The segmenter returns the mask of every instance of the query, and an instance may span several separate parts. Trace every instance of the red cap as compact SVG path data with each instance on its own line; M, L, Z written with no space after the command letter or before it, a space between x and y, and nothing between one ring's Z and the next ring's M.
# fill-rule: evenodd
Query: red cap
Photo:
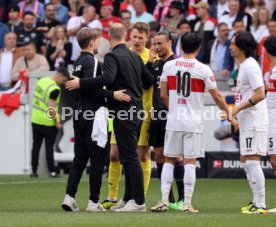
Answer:
M113 2L110 0L103 0L101 4L101 8L103 6L112 6L113 8Z

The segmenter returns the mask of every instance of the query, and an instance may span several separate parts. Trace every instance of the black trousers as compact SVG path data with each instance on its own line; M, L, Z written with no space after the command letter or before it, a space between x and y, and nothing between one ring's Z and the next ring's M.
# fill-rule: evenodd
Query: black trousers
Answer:
M90 191L90 195L89 199L96 203L99 201L100 190L102 182L102 175L104 164L105 153L103 149L97 146L96 142L92 142L91 136L93 125L93 120L84 120L81 116L79 119L74 121L74 131L75 139L74 152L75 156L71 167L67 183L66 193L70 195L71 197L75 197L82 174L86 167L89 159L90 160L89 177Z
M137 149L137 144L140 132L140 128L142 123L142 121L136 118L132 120L120 120L115 117L113 124L115 134L119 152L120 161L124 168L125 172L125 193L124 200L127 201L133 198L138 205L143 204L145 201L144 194L144 190L143 173L139 159Z
M44 138L45 140L46 155L47 165L49 172L53 172L55 171L53 150L56 137L57 133L57 130L56 126L44 126L33 123L32 124L33 138L33 142L31 158L31 163L33 172L37 172L37 170L39 162L39 152Z

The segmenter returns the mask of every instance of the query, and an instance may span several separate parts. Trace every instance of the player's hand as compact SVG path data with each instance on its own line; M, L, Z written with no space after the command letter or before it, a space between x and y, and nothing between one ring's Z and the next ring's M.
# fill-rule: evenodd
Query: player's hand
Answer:
M126 90L117 90L119 91L115 91L113 97L115 100L123 102L129 102L131 101L131 97L129 95L125 94Z
M232 126L233 124L234 129L234 133L237 133L239 130L239 125L237 120L236 119L232 119L231 122Z
M69 91L74 90L80 88L80 79L78 77L74 76L72 76L73 79L66 82L65 86L67 90L68 89Z
M55 125L57 129L61 129L62 128L62 124L58 123L55 124Z
M237 107L230 107L229 109L228 116L228 120L231 122L236 116L239 112L239 108Z

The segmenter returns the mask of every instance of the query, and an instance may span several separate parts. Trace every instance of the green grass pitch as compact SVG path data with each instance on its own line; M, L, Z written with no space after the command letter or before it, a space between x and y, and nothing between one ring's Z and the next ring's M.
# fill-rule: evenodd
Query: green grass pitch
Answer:
M244 215L240 214L240 208L251 200L251 193L245 179L201 179L197 180L196 187L194 194L193 204L195 208L200 210L200 214L187 214L175 211L169 211L166 213L152 213L149 211L145 213L115 213L111 211L104 213L89 213L84 211L87 205L88 193L88 177L86 176L82 179L77 196L77 201L82 211L78 213L65 212L61 209L60 205L64 197L67 175L59 178L51 179L46 176L41 176L35 180L27 176L0 176L0 226L36 226L43 226L47 227L52 226L74 226L78 227L85 226L116 226L120 227L125 226L137 226L142 227L147 226L154 227L163 226L170 227L177 226L224 227L228 226L235 227L255 227L259 226L264 227L276 227L276 214L260 215ZM160 184L157 179L153 179L150 184L147 199L147 205L148 209L160 199ZM269 208L276 207L276 180L266 180L266 186L267 204ZM107 192L107 180L104 175L101 197L101 200L105 199ZM175 196L177 195L176 190L174 185ZM121 187L120 194L121 196L123 187ZM125 183L122 181L121 186Z

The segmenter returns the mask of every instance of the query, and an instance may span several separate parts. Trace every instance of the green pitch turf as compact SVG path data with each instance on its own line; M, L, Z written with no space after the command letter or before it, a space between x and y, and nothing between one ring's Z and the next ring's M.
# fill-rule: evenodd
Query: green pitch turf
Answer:
M196 184L196 188L193 201L194 207L200 210L200 214L187 214L175 211L169 211L166 213L152 213L149 211L145 213L116 213L109 211L105 213L89 213L84 211L87 205L88 191L88 178L86 175L81 182L77 196L77 201L82 211L78 213L65 212L61 209L60 205L64 197L67 175L57 179L51 179L46 176L41 176L35 180L27 176L0 176L0 226L35 226L43 226L47 227L52 226L77 226L116 226L120 227L125 226L137 226L141 227L148 226L152 227L163 226L170 227L177 226L224 227L228 226L235 227L246 226L251 227L255 227L259 226L264 227L276 226L276 214L262 215L244 215L240 214L240 208L251 200L251 194L247 184L246 180L221 180L199 179ZM160 185L158 179L152 179L147 198L147 205L148 209L160 199ZM267 204L269 208L276 207L276 179L266 181ZM104 175L102 190L101 199L102 201L107 194L107 181ZM120 195L122 194L122 190L120 190Z

